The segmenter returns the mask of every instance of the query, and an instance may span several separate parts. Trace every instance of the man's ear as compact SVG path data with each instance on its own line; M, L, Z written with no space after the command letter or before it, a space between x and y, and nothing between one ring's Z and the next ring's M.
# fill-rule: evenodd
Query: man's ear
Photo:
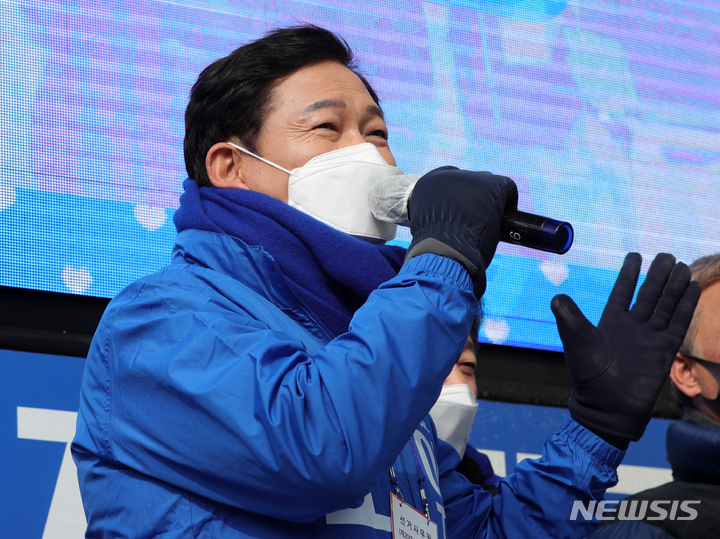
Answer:
M701 394L701 388L695 373L694 368L695 362L679 354L677 354L670 371L670 378L680 391L689 397L694 398Z
M213 145L208 151L206 155L206 171L210 181L215 187L222 188L228 188L249 189L248 185L244 182L242 162L244 157L230 145L224 141Z

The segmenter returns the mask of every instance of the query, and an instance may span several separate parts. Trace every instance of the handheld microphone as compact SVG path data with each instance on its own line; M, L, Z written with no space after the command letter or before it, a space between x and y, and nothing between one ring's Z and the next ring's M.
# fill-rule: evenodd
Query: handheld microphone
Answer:
M569 222L563 222L548 218L519 211L505 213L501 223L501 241L557 254L565 254L570 248L573 242L573 229Z
M504 215L501 225L501 241L548 252L563 254L569 250L573 242L574 236L573 228L569 223L518 211L511 211ZM414 186L421 174L391 176L377 180L370 193L371 209L375 218L381 221L394 223L404 226L409 226L407 205Z

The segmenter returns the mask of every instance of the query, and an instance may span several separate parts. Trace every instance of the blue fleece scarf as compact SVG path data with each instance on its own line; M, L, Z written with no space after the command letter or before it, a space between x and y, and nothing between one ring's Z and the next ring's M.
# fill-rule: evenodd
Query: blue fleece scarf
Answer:
M395 276L401 267L405 254L405 248L372 244L336 230L285 203L263 194L241 189L199 188L194 181L185 180L179 208L173 216L178 233L190 228L232 235L253 246L260 246L274 258L290 287L335 336L346 332L353 314L379 285Z

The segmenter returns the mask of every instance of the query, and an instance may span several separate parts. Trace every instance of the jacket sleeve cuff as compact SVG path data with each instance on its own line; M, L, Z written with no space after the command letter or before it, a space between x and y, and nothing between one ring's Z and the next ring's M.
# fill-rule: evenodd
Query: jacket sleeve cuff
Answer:
M473 284L469 273L460 263L448 258L439 255L427 253L414 257L407 261L402 267L399 273L400 276L409 274L418 275L427 275L438 278L462 288L471 291L473 290Z
M622 461L625 455L625 451L618 449L571 418L568 418L553 436L559 437L579 447L587 453L589 457L597 462L616 469Z

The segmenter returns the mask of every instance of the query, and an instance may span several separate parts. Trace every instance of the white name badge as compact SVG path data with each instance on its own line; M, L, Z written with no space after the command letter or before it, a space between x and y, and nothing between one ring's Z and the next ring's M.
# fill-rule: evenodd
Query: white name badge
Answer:
M393 539L438 539L437 529L437 525L410 505L391 493L391 512Z

